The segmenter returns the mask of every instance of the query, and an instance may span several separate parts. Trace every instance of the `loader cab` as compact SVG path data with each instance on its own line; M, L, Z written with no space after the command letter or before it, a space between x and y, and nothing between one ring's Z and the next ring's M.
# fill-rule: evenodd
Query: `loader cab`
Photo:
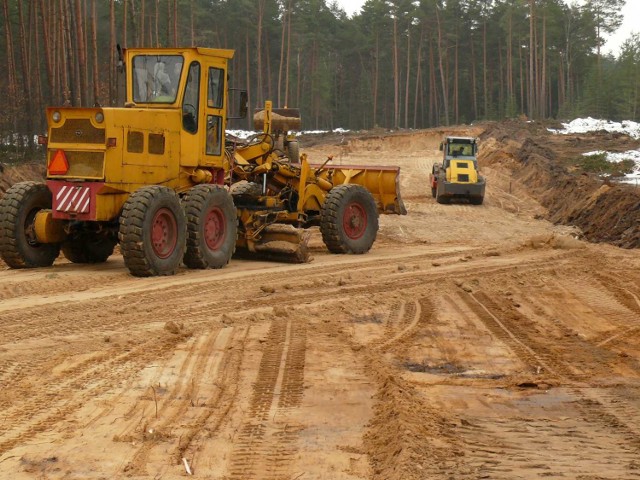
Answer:
M458 158L468 160L472 160L477 169L476 157L477 153L477 139L470 137L447 137L440 145L440 150L444 152L443 165L446 170L450 165L451 161Z

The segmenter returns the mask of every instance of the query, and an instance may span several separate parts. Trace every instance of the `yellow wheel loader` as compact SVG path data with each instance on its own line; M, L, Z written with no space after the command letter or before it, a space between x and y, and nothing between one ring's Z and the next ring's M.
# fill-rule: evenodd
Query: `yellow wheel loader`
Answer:
M118 243L128 270L135 276L171 275L183 264L190 268L220 268L227 264L237 247L251 253L300 262L307 261L305 228L318 224L327 248L333 253L364 253L370 249L378 230L378 213L406 214L399 192L399 168L313 165L299 151L290 131L300 127L299 113L294 109L273 109L269 101L256 121L262 131L246 142L224 135L228 119L246 117L247 93L228 87L228 66L234 51L222 49L186 48L178 49L125 49L122 57L126 80L126 104L117 108L47 108L48 134L39 141L47 146L47 183L22 182L11 187L0 201L0 255L11 268L49 267L61 252L73 263L100 263L106 261ZM237 96L239 101L230 106L230 97Z
M434 164L430 178L430 182L432 195L438 203L446 204L455 199L466 198L470 204L481 205L484 199L486 181L479 173L477 158L477 139L469 137L449 137L445 138L440 145L440 150L444 153L443 164Z

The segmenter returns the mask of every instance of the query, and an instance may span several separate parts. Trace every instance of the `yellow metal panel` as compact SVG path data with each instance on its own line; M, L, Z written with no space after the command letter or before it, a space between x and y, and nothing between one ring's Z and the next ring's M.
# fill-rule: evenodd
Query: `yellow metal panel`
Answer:
M118 216L125 202L129 198L129 193L124 193L120 194L100 194L96 195L96 221L110 221ZM130 191L136 191L134 189Z

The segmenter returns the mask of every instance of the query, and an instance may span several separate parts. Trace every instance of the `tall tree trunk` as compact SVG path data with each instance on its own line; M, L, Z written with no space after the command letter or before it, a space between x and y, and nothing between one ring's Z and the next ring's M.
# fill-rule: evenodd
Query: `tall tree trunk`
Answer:
M260 107L264 102L263 78L262 65L262 31L266 0L258 0L258 19L256 36L257 34L257 45L256 49L257 57L257 99L257 106Z
M301 69L300 52L300 48L298 48L297 53L297 74L296 97L296 105L300 106L301 102Z
M40 73L40 67L42 63L41 44L39 40L40 36L39 27L40 23L38 17L40 13L40 2L35 2L32 4L33 8L33 19L32 21L34 29L35 45L35 53L36 69L38 73ZM37 97L36 101L37 119L38 117L37 126L38 132L42 131L44 126L42 113L44 109L45 104L44 100L43 83L41 74L36 74L35 76Z
M125 48L128 47L128 0L124 0L123 5L123 45Z
M73 45L71 35L71 18L68 4L66 0L60 0L60 7L62 23L63 26L61 30L63 36L62 41L63 48L62 52L63 60L63 80L65 91L65 105L72 106L77 106L78 102L75 95L76 79L76 71L73 60Z
M473 118L476 119L479 117L479 112L477 90L476 62L474 61L475 57L475 43L473 34L470 39L471 45L471 87L472 91L473 113Z
M374 68L373 91L373 125L374 127L378 124L377 121L378 101L379 69L379 33L380 32L376 31L375 40L375 57Z
M116 40L115 17L115 0L110 0L110 38L109 61L108 72L109 70L109 105L114 105L116 79L115 76L115 62Z
M429 41L429 126L433 126L437 124L437 92L435 70L436 72L435 63L435 55L433 49L433 42L431 38Z
M459 50L459 37L456 31L455 49L454 70L454 107L455 123L459 125L459 62L459 58L458 54Z
M31 75L29 69L29 57L27 51L27 39L22 1L18 1L19 27L19 41L21 61L22 90L23 100L21 103L22 107L22 119L26 124L26 130L29 134L33 132L33 111L32 90ZM31 135L29 135L28 146L32 145Z
M393 20L393 69L394 89L394 93L393 128L398 129L399 127L399 80L398 57L397 23L397 16L394 15Z
M285 82L285 91L284 102L285 106L288 106L289 100L289 72L290 64L291 32L291 18L292 6L293 0L291 0L288 5L287 24L287 48L286 59ZM298 105L295 106L298 107Z
M178 0L174 0L173 5L173 44L174 48L179 46L179 41L178 18Z
M411 46L411 30L412 29L408 28L407 35L407 56L406 77L404 111L404 124L405 128L409 128L409 98L410 78L411 56L410 58Z
M417 117L419 96L420 90L420 86L422 82L422 51L424 36L424 25L422 25L421 28L418 47L418 50L416 58L417 70L416 75L414 95L414 104L413 127L414 129L418 128L417 125Z
M15 100L11 106L15 107L17 102L15 102L17 98L17 83L15 62L13 40L8 8L8 0L3 0L4 25L5 29L5 35L7 54L8 91L9 97ZM13 111L11 117L13 120L13 127L14 131L17 131L18 118Z
M287 16L288 12L286 6L285 7L282 18L281 42L280 49L280 57L278 73L277 88L277 105L282 106L281 98L282 88L282 78L284 63L285 40L286 36Z
M535 99L535 51L536 47L535 42L535 0L529 0L530 10L530 22L529 29L530 33L529 44L529 71L528 94L528 114L530 118L534 118L536 110Z
M508 27L507 50L507 90L508 102L511 104L513 101L514 90L513 81L513 16L512 7L510 4L509 8L508 19Z
M546 64L547 60L546 53L547 46L546 39L546 9L543 12L543 25L542 42L543 40L542 49L541 76L539 104L540 104L540 117L544 119L547 115L546 107L547 101L547 89L546 91L547 83L547 73Z
M445 125L449 125L449 117L448 94L448 90L443 61L446 54L446 45L443 45L442 25L441 24L440 17L438 9L436 9L436 15L438 32L438 46L439 66L443 99L443 104L445 119Z
M245 35L246 60L246 87L248 94L248 105L251 105L251 80L250 57L250 45L249 32L247 31ZM252 124L251 119L247 117L247 128L252 128L251 125ZM246 116L250 117L250 115Z
M524 63L523 56L522 52L523 50L522 46L519 46L519 58L520 80L520 112L523 113L525 112L525 75L523 71L523 67Z
M75 14L76 32L78 51L78 62L80 95L81 104L85 106L89 104L88 97L87 59L87 56L85 48L85 36L83 28L84 20L82 16L82 8L80 0L75 0Z
M269 99L273 98L272 93L272 83L271 60L271 56L267 53L271 51L270 46L270 42L268 34L265 38L265 51L267 52L266 59L266 67L267 71L265 77L267 81L267 94L266 99Z
M47 88L46 103L53 103L53 93L54 89L53 80L54 76L53 74L52 53L52 48L49 25L49 16L45 8L45 0L39 0L42 29L42 43L43 47L46 71Z
M193 47L197 46L196 45L195 34L195 23L194 4L194 0L191 0L190 5L190 45Z
M487 40L486 36L487 32L487 23L485 17L483 24L483 86L484 108L484 115L485 119L489 117L489 104L488 85L487 76L488 72L487 59Z
M100 89L98 69L98 58L97 35L97 19L96 4L98 0L92 0L92 33L91 42L93 54L93 88L94 104L101 104L100 93Z

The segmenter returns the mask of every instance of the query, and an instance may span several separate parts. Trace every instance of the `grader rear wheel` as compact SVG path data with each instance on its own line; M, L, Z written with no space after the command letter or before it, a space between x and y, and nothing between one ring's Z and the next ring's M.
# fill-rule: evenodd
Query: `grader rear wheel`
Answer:
M187 267L200 269L213 268L221 268L228 263L235 250L237 235L237 225L236 210L231 195L222 187L215 185L198 185L189 190L184 200L184 205L187 221L187 241L184 262Z
M329 192L322 208L320 228L323 240L330 252L335 253L344 253L361 254L369 251L375 240L378 229L378 214L375 202L370 192L363 187L358 185L348 184L335 187Z
M34 230L34 220L38 211L52 208L52 194L45 184L33 182L22 182L12 186L0 200L0 256L10 268L29 268L51 266L59 254L61 245L52 243L39 243L36 238Z
M174 275L184 255L186 239L186 223L185 216L177 196L173 190L162 186L149 186L141 188L132 194L123 206L123 211L120 217L119 238L122 252L126 266L134 276L144 277L162 275Z

